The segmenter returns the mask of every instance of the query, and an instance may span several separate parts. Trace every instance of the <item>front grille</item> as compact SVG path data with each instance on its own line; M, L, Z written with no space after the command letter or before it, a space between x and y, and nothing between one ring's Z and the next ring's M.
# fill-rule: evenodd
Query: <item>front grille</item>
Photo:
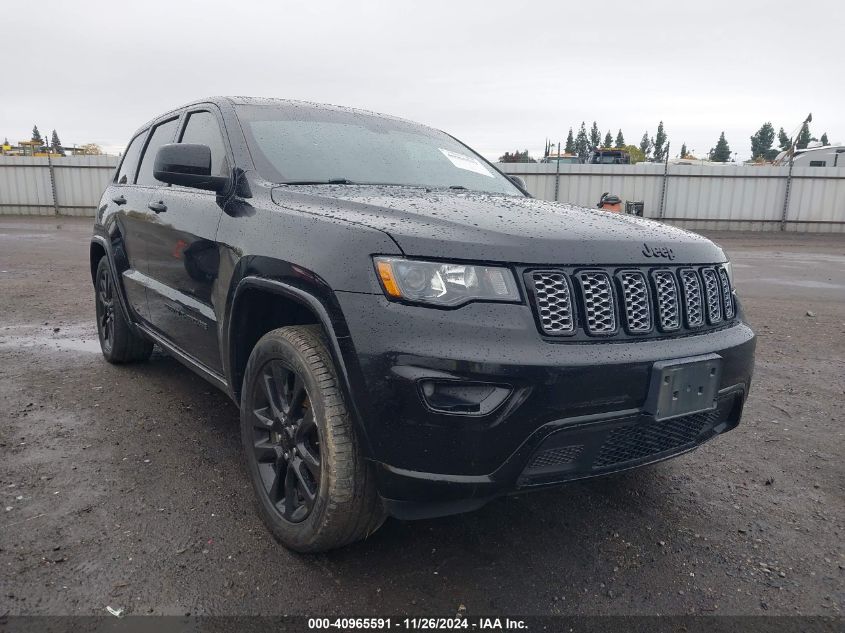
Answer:
M723 267L718 267L718 273L721 284L722 293L722 297L724 304L724 312L725 318L729 320L733 318L734 312L733 300L730 283L726 269Z
M616 330L616 320L612 288L609 275L604 272L587 271L579 273L578 278L582 289L584 305L584 321L586 330L592 335L602 335L613 334Z
M680 311L677 288L674 275L669 270L659 270L653 272L653 276L656 290L660 329L666 332L677 330L680 326Z
M618 274L622 292L622 298L624 302L624 312L627 330L631 333L645 333L650 331L652 327L649 300L648 286L644 275L638 271L625 271Z
M704 285L706 298L708 321L712 324L720 323L722 319L721 302L721 298L719 286L715 269L711 268L705 268L701 270L704 281Z
M609 432L593 463L593 469L599 469L631 461L638 460L674 449L679 449L696 441L701 433L712 426L716 413L711 411L668 420L619 428Z
M540 331L547 336L569 336L577 340L587 337L614 337L624 333L646 338L702 331L706 326L719 327L735 318L736 308L727 272L723 266L681 267L662 266L653 268L643 267L620 269L564 269L528 270L524 277L532 297Z
M575 326L572 295L567 277L563 272L548 272L538 271L531 273L532 286L542 329L546 334L555 335L572 333Z
M704 321L703 304L700 279L696 271L692 269L683 269L679 271L683 287L684 293L684 303L686 312L687 326L691 328L700 327Z

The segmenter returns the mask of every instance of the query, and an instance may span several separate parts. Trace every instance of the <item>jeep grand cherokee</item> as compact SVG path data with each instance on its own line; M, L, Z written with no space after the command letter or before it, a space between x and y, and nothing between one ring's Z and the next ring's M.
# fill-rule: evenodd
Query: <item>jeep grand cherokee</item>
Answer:
M733 288L730 265L721 249L701 236L647 220L531 199L522 185L448 134L404 120L345 108L279 100L215 98L178 108L143 125L133 137L98 209L89 253L103 356L113 364L146 360L155 344L226 392L238 404L245 461L263 520L279 542L299 551L322 551L366 537L387 517L421 518L473 510L497 496L628 469L684 453L738 424L751 379L755 341Z

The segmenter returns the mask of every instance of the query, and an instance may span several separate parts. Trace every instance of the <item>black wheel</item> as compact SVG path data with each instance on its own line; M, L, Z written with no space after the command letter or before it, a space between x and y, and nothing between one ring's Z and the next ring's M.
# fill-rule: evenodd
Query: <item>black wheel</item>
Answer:
M341 546L368 536L380 526L385 516L373 482L370 467L364 460L357 437L338 386L334 368L320 329L315 326L295 326L274 330L260 339L253 350L246 368L241 403L241 431L248 470L257 496L260 514L275 538L291 549L303 552L323 551Z
M117 301L115 284L107 258L102 256L98 264L95 280L95 303L98 334L103 355L110 363L123 363L148 360L154 348L152 342L132 332Z

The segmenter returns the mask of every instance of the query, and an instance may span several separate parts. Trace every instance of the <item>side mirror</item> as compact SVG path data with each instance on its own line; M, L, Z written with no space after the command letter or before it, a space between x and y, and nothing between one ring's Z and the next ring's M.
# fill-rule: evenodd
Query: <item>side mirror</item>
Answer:
M229 182L229 178L222 176L211 176L211 151L208 145L179 143L163 145L157 152L154 164L153 174L156 179L162 182L189 187L212 191L220 193L226 188Z
M514 184L522 190L527 192L526 184L524 180L520 177L515 175L507 175L508 179Z

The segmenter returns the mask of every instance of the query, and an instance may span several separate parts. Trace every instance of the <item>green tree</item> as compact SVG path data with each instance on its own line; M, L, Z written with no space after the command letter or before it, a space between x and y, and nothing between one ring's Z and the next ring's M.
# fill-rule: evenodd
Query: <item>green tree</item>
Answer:
M502 163L536 163L535 159L529 156L528 150L527 149L521 152L517 149L514 153L507 152L503 155L499 157L498 161Z
M796 145L796 149L805 149L809 143L813 139L809 129L809 124L805 121L801 128L797 138Z
M751 138L751 156L752 160L762 159L769 160L773 159L772 152L776 155L777 151L772 149L775 137L775 131L771 122L766 122L761 127Z
M643 136L641 140L639 145L639 149L643 156L645 161L648 158L653 146L653 144L649 136L647 130Z
M605 136L604 141L602 146L605 148L611 148L613 145L613 138L610 131L609 130Z
M590 133L590 150L594 147L599 147L601 143L601 135L596 122L594 121L591 128Z
M664 146L667 140L667 136L664 130L663 122L661 120L658 126L657 133L653 141L653 157L655 161L661 162L666 158L665 153L665 148Z
M572 128L570 128L567 137L564 149L565 153L574 155L576 152L574 137Z
M574 143L574 153L584 160L588 157L591 147L589 138L586 129L585 122L582 123Z
M720 136L715 147L711 153L711 160L715 162L720 162L724 163L729 161L731 156L731 151L728 143L725 137L724 130L720 135Z
M620 149L625 147L625 140L622 132L620 128L617 134L615 144L615 148L620 148Z
M58 135L55 129L52 132L51 141L51 145L54 151L64 156L65 154Z
M782 126L778 133L778 143L779 147L783 152L789 149L791 145L791 139L787 135Z
M825 133L823 133L820 139L820 141L824 146L830 145L826 131Z
M632 145L627 145L619 149L622 149L628 153L631 159L631 163L634 164L645 161L646 157L641 151L639 147Z
M684 158L688 155L687 147L685 143L685 141L682 145L680 152L680 156L679 157L683 159Z
M37 124L33 127L31 140L39 143L43 143L43 140L41 135L38 129Z

